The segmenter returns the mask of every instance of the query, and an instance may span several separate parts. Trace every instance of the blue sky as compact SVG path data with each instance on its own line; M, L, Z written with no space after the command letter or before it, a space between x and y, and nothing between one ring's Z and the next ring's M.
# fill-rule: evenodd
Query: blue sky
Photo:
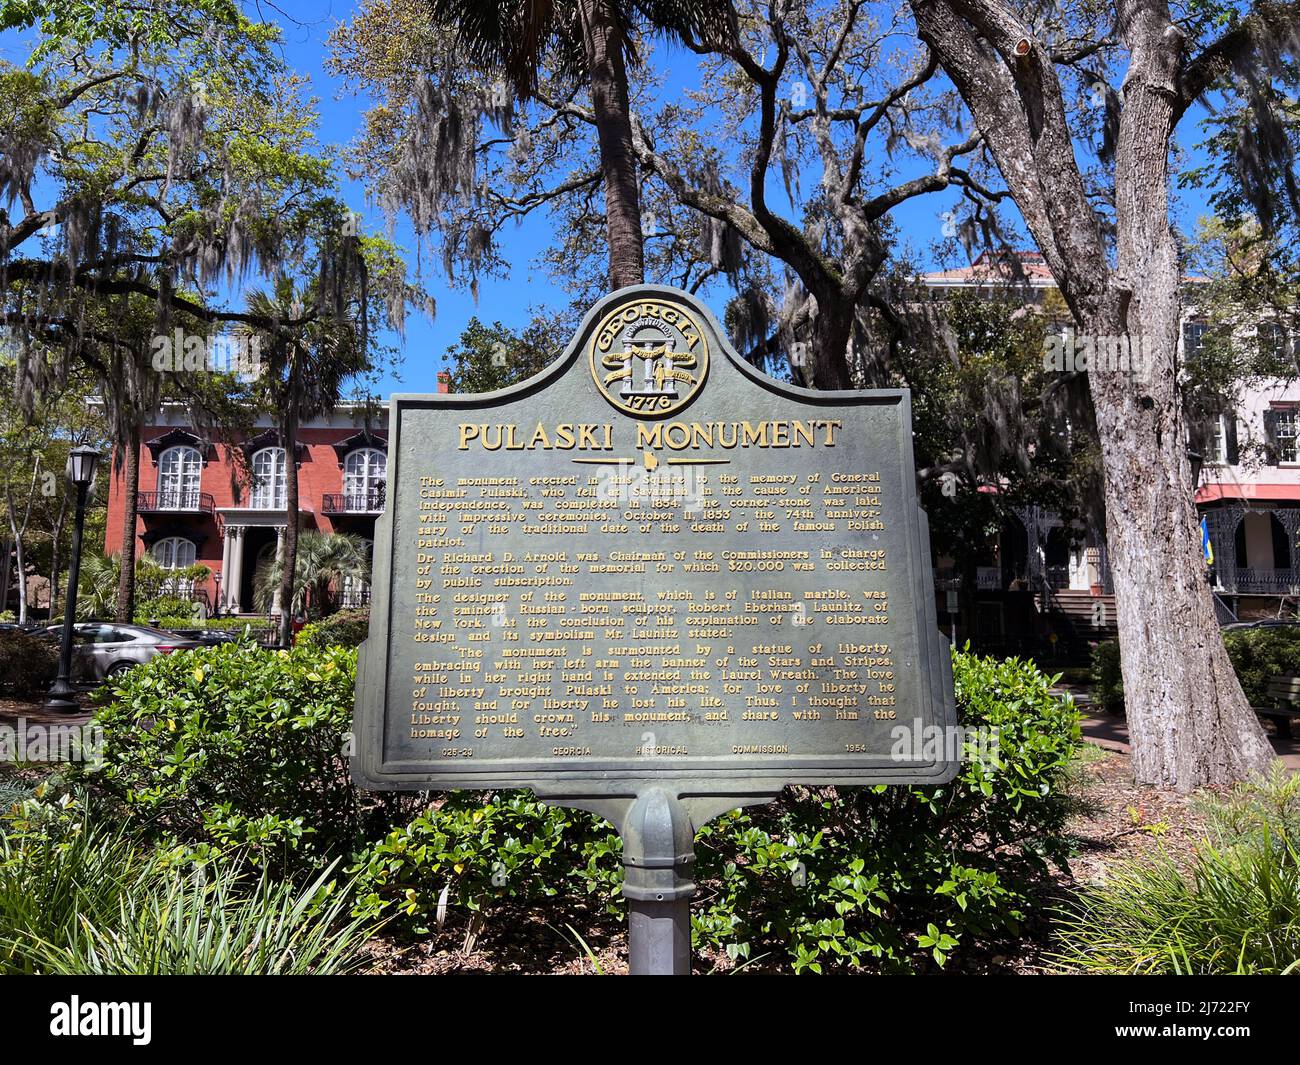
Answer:
M535 214L510 231L507 255L514 265L506 279L482 278L476 303L467 291L449 287L438 268L427 264L420 279L437 301L435 320L414 312L408 319L405 338L392 338L401 351L400 378L388 374L378 385L379 392L433 390L437 371L445 365L445 351L454 343L472 316L517 328L528 324L534 308L567 305L568 297L545 271L532 264L549 242L551 226L546 214ZM320 139L326 144L343 145L355 137L369 101L350 92L346 84L326 73L327 37L333 25L352 16L355 0L328 0L312 3L301 0L283 0L274 8L263 8L261 17L279 22L283 28L283 55L291 67L311 80L321 113ZM942 224L941 216L956 200L955 194L946 193L915 198L891 213L903 242L923 265L936 266L931 254ZM694 83L698 71L695 57L679 50L667 56L667 68L673 72L663 91L675 95ZM387 226L381 211L367 203L364 186L340 174L344 199L376 230ZM1195 195L1179 202L1175 218L1186 233L1192 230L1197 215L1205 212L1203 201ZM12 62L25 62L26 48L19 35L5 34L0 55ZM408 261L415 264L415 243L410 227L399 221L393 236L408 250ZM1178 130L1179 143L1190 152L1199 135L1195 122L1188 118ZM778 176L771 178L772 203L784 201ZM725 293L708 300L720 318Z
M482 279L477 306L467 291L450 288L436 269L425 269L421 280L438 302L434 322L417 313L409 319L405 339L398 342L403 352L402 381L385 380L380 391L423 391L431 389L436 371L443 366L443 352L454 343L472 316L521 328L531 320L531 307L568 304L568 297L543 270L531 265L550 240L550 225L545 214L537 213L510 232L509 258L515 263L507 279ZM347 85L325 72L326 38L334 23L348 20L355 5L349 0L327 0L324 4L283 0L284 54L298 72L310 76L320 99L322 141L339 145L350 140L361 126L361 114L369 102L349 92ZM904 241L925 266L938 267L931 254L942 224L941 216L956 200L955 193L916 197L891 213ZM676 94L695 82L697 67L696 57L676 48L666 65L673 72L663 91ZM359 183L344 179L344 197L376 228L385 225L381 212L365 204L365 191ZM1202 198L1182 196L1176 208L1177 222L1190 233L1199 214L1206 212ZM1179 144L1191 153L1199 135L1191 117L1178 130ZM407 248L414 248L410 228L399 224L395 235ZM779 178L773 175L771 195L775 204L784 199ZM721 299L713 298L711 309L721 318Z

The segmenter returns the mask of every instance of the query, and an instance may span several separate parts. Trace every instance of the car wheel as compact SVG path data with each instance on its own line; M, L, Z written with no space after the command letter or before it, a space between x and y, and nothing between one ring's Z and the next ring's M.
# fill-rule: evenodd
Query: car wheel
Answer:
M119 677L124 673L134 668L137 663L127 662L117 662L108 668L105 674L106 679L112 678L114 679Z

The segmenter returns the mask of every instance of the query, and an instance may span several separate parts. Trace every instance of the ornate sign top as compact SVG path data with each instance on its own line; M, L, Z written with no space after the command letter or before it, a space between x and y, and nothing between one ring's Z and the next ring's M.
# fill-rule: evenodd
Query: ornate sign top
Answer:
M708 371L709 348L706 336L686 306L677 301L658 297L636 300L610 310L599 323L591 340L589 356L592 376L602 395L620 411L639 417L656 417L678 412L689 403L703 384Z

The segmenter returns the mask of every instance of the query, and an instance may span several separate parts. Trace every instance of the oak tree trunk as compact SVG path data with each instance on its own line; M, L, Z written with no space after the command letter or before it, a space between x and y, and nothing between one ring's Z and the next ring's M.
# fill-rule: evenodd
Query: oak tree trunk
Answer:
M60 507L52 531L50 581L50 595L48 616L51 620L57 615L60 590L61 538L66 519L68 504L68 495L65 491L61 496Z
M6 483L5 490L18 579L18 607L17 620L19 625L25 625L28 620L28 596L25 555L23 536L24 531L18 524L14 499L11 486Z
M1237 781L1265 768L1275 755L1249 705L1224 647L1204 563L1178 378L1181 264L1168 214L1168 154L1175 118L1173 89L1181 57L1180 41L1154 25L1131 27L1135 46L1124 90L1124 108L1116 158L1117 262L1115 312L1085 325L1097 337L1128 335L1130 352L1141 352L1144 371L1127 373L1094 368L1089 375L1103 462L1108 551L1111 560L1134 775L1138 783L1185 790Z
M123 491L124 509L122 525L122 547L120 557L120 568L115 617L116 621L130 623L134 616L136 588L135 578L139 480L139 453L141 441L141 432L138 426L133 428L126 443L123 468Z
M609 283L611 291L644 282L644 251L635 155L633 145L624 44L624 30L609 0L581 0L581 10L590 73L592 105L598 136L604 183L609 250Z
M1268 765L1274 754L1238 683L1222 641L1201 551L1178 376L1181 268L1168 213L1169 151L1174 127L1183 110L1184 36L1173 23L1165 0L1120 0L1116 5L1118 30L1129 55L1115 156L1116 262L1112 267L1079 165L1054 59L1012 9L997 0L910 0L919 30L971 111L1030 232L1040 247L1080 328L1097 350L1119 354L1118 342L1127 341L1130 366L1094 365L1087 371L1100 443L1109 550L1136 781L1184 791L1243 779Z

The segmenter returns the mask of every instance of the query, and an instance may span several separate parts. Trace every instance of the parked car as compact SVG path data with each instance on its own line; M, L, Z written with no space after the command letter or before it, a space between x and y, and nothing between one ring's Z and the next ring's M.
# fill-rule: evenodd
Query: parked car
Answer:
M208 629L178 629L174 631L176 635L204 646L215 646L226 643L238 641L242 635L242 630Z
M1235 622L1222 627L1223 632L1268 628L1292 628L1300 626L1300 619L1264 619L1242 622Z
M198 647L198 642L167 631L139 625L111 622L86 622L74 624L73 632L71 681L75 683L94 684L146 662L156 655ZM61 635L61 625L49 626L46 631L57 641Z
M32 634L38 634L44 631L47 626L37 623L20 624L16 622L0 622L0 632L7 632L14 631Z

